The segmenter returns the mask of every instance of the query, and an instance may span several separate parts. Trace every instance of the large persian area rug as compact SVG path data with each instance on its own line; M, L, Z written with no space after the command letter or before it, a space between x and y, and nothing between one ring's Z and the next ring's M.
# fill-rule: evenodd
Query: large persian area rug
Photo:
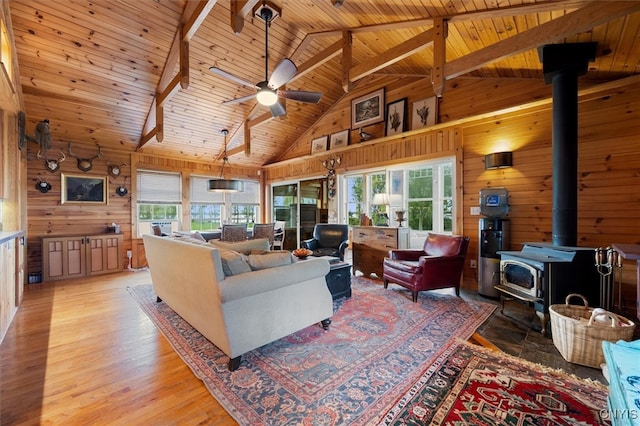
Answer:
M457 338L468 339L493 311L495 306L487 303L465 300L450 293L421 292L418 303L411 302L409 292L383 288L380 282L361 277L352 277L352 298L343 298L334 302L334 315L328 332L317 326L312 326L245 354L238 370L231 372L227 369L228 357L187 323L163 302L157 303L151 284L128 289L144 311L167 338L179 355L233 418L241 424L262 425L367 425L379 422L398 399Z
M512 356L461 341L448 347L402 397L388 413L382 423L388 425L581 425L598 425L609 424L607 406L607 388L597 382L580 379L557 370L553 370Z

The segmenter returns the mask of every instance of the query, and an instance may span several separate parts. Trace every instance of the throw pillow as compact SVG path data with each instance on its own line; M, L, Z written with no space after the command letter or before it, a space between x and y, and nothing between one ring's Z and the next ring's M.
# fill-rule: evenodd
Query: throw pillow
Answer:
M251 272L252 269L247 261L243 255L235 251L221 248L218 248L221 260L223 272L225 276L235 275L247 272Z
M264 238L265 239L256 239L248 240L240 242L228 242L217 240L211 240L208 242L218 248L223 248L235 251L244 254L249 254L253 250L269 250L270 246L268 239Z
M287 251L278 251L274 252L268 252L261 254L255 254L253 253L247 256L248 260L248 263L252 270L258 270L271 268L286 265L293 263L293 258L291 253Z

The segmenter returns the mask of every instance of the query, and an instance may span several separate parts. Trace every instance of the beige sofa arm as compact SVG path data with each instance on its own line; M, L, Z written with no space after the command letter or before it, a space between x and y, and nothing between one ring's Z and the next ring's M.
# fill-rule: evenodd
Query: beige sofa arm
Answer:
M287 265L239 274L227 277L218 283L221 302L224 303L288 286L319 277L324 277L328 274L330 269L328 260L316 258L311 258L304 261L300 261Z

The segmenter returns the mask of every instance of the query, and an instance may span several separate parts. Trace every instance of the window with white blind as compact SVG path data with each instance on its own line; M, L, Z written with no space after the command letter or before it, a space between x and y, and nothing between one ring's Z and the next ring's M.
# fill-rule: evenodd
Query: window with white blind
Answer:
M229 219L231 223L247 223L250 228L253 224L260 216L260 187L258 182L252 181L244 181L244 190L241 192L233 193L229 193L231 211Z
M158 224L161 226L163 233L168 234L179 229L181 198L181 175L177 173L138 170L137 175L137 201L138 235L151 233L151 224Z
M191 225L190 229L202 231L206 230L219 229L221 226L225 201L224 192L208 192L208 185L209 177L191 176L191 211L190 215Z
M219 229L222 223L247 223L250 229L253 224L260 216L260 187L258 182L252 181L243 181L244 191L235 193L221 192L208 192L208 181L212 177L191 176L191 230L206 230Z

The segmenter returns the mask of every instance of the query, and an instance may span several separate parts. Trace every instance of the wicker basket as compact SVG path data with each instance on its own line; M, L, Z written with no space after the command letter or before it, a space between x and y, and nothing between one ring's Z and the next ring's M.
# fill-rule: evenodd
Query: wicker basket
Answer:
M631 340L635 329L635 323L621 316L605 311L603 313L595 312L593 308L589 308L587 300L579 294L569 294L564 305L558 304L549 306L552 336L554 344L565 360L569 362L597 368L604 363L604 357L602 349L602 341ZM583 305L570 305L569 300L574 297L582 298ZM606 321L601 323L602 318Z

